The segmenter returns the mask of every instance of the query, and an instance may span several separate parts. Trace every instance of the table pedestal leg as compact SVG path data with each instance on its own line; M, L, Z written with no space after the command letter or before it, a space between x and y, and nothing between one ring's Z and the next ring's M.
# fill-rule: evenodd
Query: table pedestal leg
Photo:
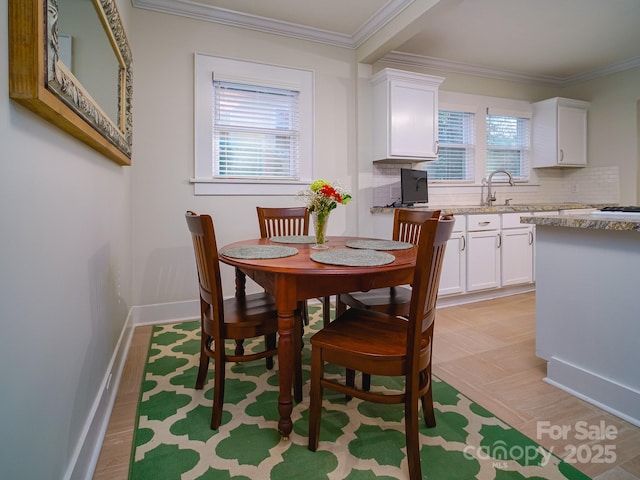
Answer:
M293 407L292 390L292 382L295 365L296 365L294 356L296 353L300 356L300 352L294 352L294 345L298 344L293 337L295 331L294 326L295 318L294 311L283 312L279 311L278 316L279 343L278 348L279 374L279 393L278 408L280 416L278 427L280 433L283 438L287 440L292 430L292 426L291 415Z

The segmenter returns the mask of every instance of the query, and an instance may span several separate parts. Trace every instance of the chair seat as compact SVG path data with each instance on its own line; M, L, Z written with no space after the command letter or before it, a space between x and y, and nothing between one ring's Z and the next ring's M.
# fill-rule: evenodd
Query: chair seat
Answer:
M408 316L411 297L411 288L399 286L395 287L374 289L366 292L355 292L340 295L340 301L344 304L352 308L357 308L371 310L386 313L391 315Z
M311 346L323 348L323 361L330 363L337 362L347 368L357 368L366 373L377 375L400 376L406 374L406 343L408 322L401 318L369 310L352 308L311 337ZM429 355L429 339L423 342L424 355Z
M278 327L277 318L277 313L273 297L265 292L247 295L242 302L234 298L227 299L223 301L224 307L224 334L225 338L234 339L241 339L255 337L276 332Z

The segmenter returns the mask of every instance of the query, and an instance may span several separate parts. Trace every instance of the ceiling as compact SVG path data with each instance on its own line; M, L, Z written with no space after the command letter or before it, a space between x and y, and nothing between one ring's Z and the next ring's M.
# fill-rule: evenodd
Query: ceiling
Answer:
M640 66L640 1L634 0L299 0L131 0L134 6L188 17L274 33L359 50L376 41L374 56L367 57L367 62L378 60L383 56L390 61L496 77L535 82L565 84ZM384 36L385 40L377 40L375 35Z

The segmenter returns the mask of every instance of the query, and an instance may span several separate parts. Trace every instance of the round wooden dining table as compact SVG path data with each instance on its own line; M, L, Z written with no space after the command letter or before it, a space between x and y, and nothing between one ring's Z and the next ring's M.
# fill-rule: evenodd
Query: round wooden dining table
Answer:
M244 294L243 275L252 279L274 297L278 314L278 324L279 342L278 346L279 392L278 406L279 414L278 430L283 438L287 438L292 430L291 414L293 407L292 388L295 365L300 361L300 353L294 351L294 327L296 320L295 311L299 301L339 294L407 284L411 284L417 249L413 247L383 252L395 257L390 263L370 266L326 264L313 260L311 254L323 251L314 249L311 243L297 243L293 244L277 243L267 238L259 238L232 243L219 249L220 262L236 267L236 271L241 273L236 278L236 295ZM279 258L237 258L226 256L223 252L265 245L294 247L297 253ZM346 243L355 240L376 240L351 237L329 237L326 251L351 249ZM300 392L296 401L302 400Z

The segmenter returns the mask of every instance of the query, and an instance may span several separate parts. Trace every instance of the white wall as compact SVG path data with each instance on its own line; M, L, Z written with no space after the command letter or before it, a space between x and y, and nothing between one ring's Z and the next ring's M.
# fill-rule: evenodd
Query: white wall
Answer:
M131 304L130 211L130 169L121 167L8 98L8 47L7 0L0 0L4 21L0 22L0 134L0 283L0 381L2 385L2 408L0 412L0 462L3 478L22 479L63 479L74 461L111 358ZM124 0L120 8L126 12L128 3Z
M193 135L194 56L196 52L307 69L315 71L314 177L338 181L354 189L355 125L355 72L354 53L349 50L142 10L133 9L134 87L133 246L134 267L133 271L134 303L138 305L193 300L197 298L196 272L192 246L184 218L185 210L212 214L219 245L259 235L255 206L304 205L296 197L220 196L194 196L189 179L194 176L193 157ZM356 192L354 202L333 211L329 227L330 234L356 233L356 208L360 198ZM234 284L230 268L224 268L225 295L233 294Z
M636 105L640 99L640 67L630 70L585 82L565 90L562 95L591 101L588 120L588 160L590 166L615 166L619 167L620 189L620 203L626 205L640 205L640 187L638 183L640 166L640 159L638 149L640 134L640 128Z

